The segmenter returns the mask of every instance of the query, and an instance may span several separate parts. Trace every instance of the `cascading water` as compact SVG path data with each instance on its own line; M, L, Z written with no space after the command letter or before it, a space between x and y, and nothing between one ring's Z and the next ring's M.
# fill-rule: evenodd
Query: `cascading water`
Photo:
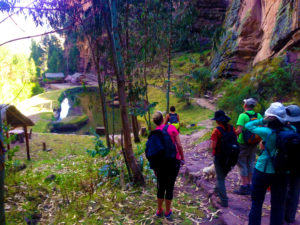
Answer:
M61 105L61 109L60 113L59 120L66 118L69 112L70 107L68 98L66 98L62 101Z

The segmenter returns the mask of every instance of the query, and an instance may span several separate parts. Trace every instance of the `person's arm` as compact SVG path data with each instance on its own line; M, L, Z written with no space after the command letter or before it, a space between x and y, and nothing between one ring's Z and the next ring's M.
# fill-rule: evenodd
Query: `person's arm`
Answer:
M272 131L271 129L266 127L261 127L267 123L267 120L263 119L258 119L260 120L255 120L248 122L245 126L245 128L249 130L251 132L258 135L262 138L265 139Z
M178 113L177 116L178 123L180 123L180 119Z
M217 142L212 140L211 139L211 144L212 152L214 152L215 154L216 150Z
M242 133L243 126L237 126L236 132L237 136L241 133Z
M167 114L165 119L164 124L167 125L169 120L169 114Z
M175 138L175 140L177 148L182 160L184 160L184 156L183 149L180 139L179 135L178 134Z
M219 133L217 129L215 128L212 133L211 137L210 141L211 140L212 155L215 155L216 153L217 144L219 139Z

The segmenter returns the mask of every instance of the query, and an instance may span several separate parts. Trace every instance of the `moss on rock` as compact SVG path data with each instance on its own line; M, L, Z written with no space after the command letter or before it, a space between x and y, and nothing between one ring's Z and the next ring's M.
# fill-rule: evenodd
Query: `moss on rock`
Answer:
M53 129L51 130L60 131L68 131L77 130L81 128L82 126L86 124L88 120L88 116L84 114L85 115L77 116L71 116L63 119L59 121L57 121L52 123Z
M276 24L274 28L272 38L270 44L270 48L275 51L277 51L277 48L280 48L281 44L279 43L288 37L292 31L293 13L294 1L286 0L282 0L282 2L276 16Z

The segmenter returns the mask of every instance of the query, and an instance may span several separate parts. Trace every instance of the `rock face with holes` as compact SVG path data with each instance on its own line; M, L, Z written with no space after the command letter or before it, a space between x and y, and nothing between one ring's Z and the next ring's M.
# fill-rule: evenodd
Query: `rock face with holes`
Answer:
M221 38L218 53L215 54L211 67L214 76L231 77L235 77L257 63L287 51L294 56L289 58L292 63L296 60L300 58L299 50L300 44L300 0L232 0L225 19L223 34Z

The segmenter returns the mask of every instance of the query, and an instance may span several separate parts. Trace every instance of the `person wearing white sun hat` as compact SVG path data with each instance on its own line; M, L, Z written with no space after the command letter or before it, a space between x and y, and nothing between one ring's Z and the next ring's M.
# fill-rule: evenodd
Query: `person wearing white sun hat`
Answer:
M258 158L253 174L251 192L252 206L249 215L249 225L261 225L262 204L263 206L266 191L270 185L271 188L271 206L270 225L282 225L284 220L284 214L285 200L287 189L288 177L288 173L276 173L272 163L271 158L277 153L276 144L276 132L272 131L285 129L285 127L287 116L285 107L279 101L271 104L265 113L265 118L257 120L251 121L245 125L245 128L261 137L265 143L265 149Z

